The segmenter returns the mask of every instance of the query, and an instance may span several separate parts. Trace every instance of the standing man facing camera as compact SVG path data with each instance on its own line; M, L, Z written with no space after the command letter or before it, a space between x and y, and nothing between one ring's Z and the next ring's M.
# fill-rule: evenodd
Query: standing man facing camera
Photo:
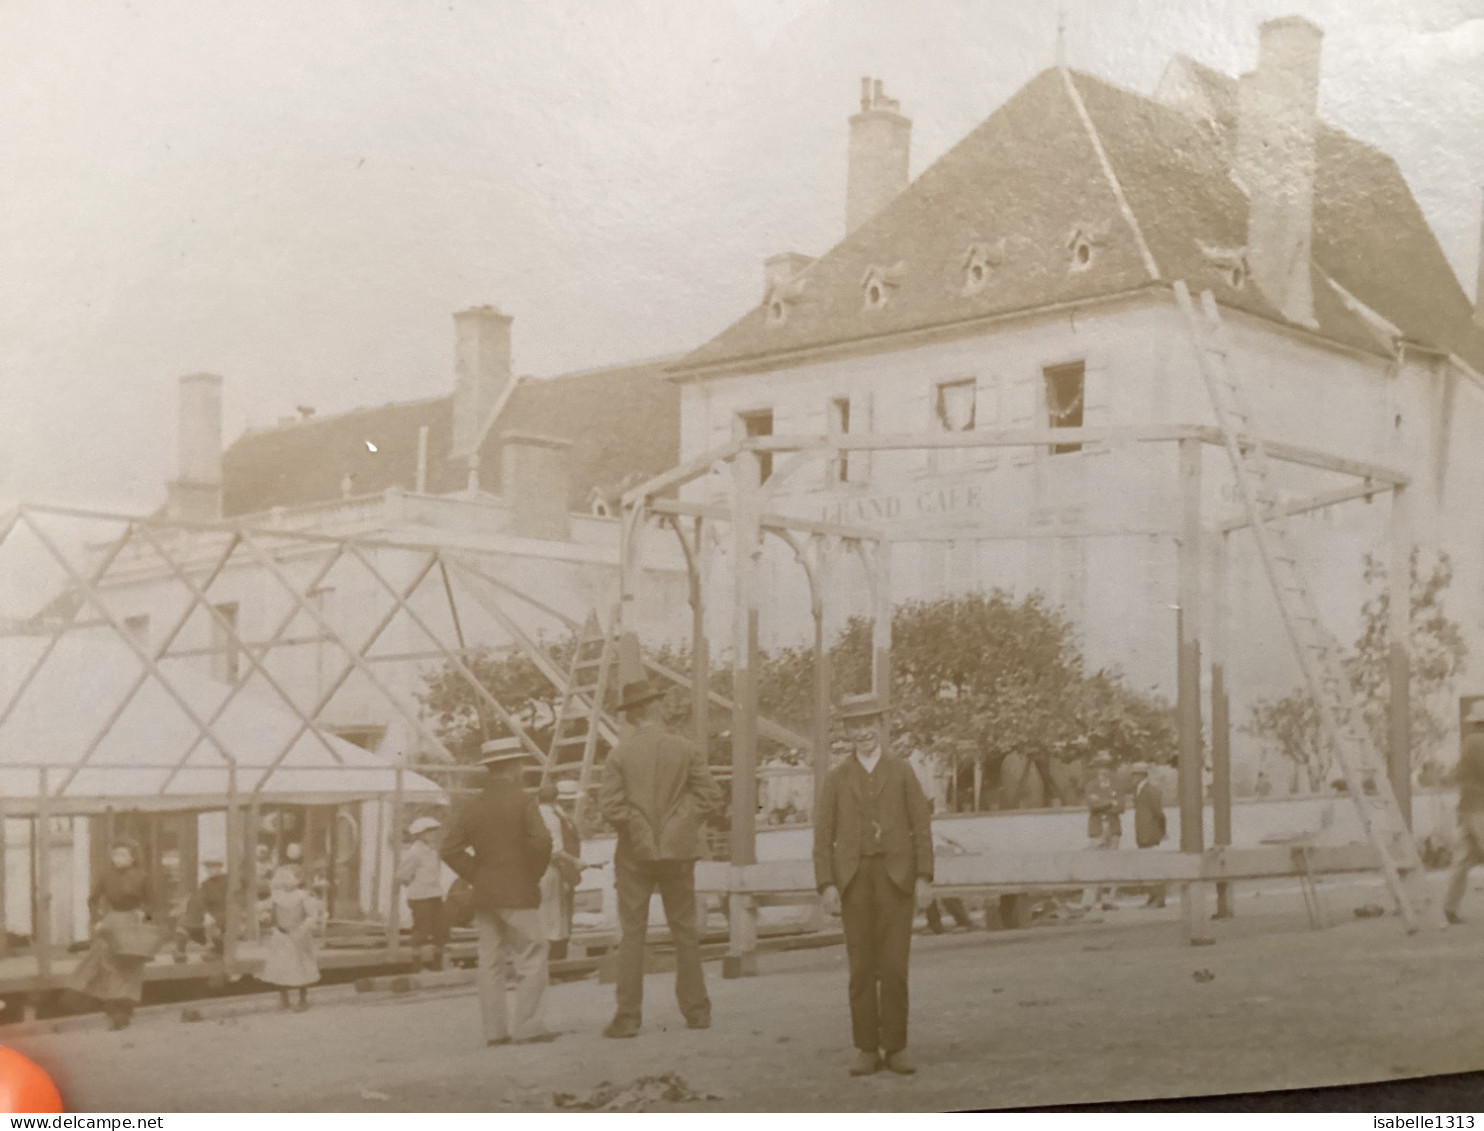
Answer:
M933 848L929 804L914 773L904 762L887 752L882 707L872 698L857 698L843 703L836 716L846 757L827 774L816 808L814 855L816 880L826 911L842 918L849 965L849 993L853 1038L859 1054L849 1070L855 1077L873 1074L883 1066L902 1075L916 1070L907 1052L908 965L915 910L925 910L932 900Z

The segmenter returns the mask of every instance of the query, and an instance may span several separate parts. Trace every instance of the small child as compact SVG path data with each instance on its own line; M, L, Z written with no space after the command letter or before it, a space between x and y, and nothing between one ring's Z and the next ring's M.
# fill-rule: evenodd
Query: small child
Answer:
M414 950L414 971L426 966L434 970L442 970L446 931L443 916L442 881L442 865L438 851L441 827L437 820L424 816L414 821L408 830L411 842L403 856L397 877L404 890L412 918L412 946Z
M297 868L286 864L274 872L267 907L269 930L267 954L259 980L279 987L281 1007L301 1012L308 1009L307 987L321 978L316 959L315 931L323 916L323 907L315 897L303 890ZM290 988L298 988L298 1003L290 1004Z

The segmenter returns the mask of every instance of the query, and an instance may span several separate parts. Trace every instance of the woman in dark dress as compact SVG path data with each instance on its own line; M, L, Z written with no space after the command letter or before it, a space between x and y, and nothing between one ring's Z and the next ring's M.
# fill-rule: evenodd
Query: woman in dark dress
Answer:
M74 974L74 990L102 1002L113 1030L124 1029L130 1022L134 1007L141 999L145 958L120 954L114 949L118 932L134 930L148 918L151 894L148 874L142 866L140 848L132 841L120 838L111 845L111 866L96 884L89 898L89 908L92 919L91 945L87 955Z

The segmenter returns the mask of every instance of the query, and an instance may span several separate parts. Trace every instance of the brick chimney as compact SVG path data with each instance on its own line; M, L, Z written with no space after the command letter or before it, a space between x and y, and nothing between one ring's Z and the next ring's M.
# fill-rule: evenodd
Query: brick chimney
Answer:
M570 520L568 506L570 483L570 442L562 439L525 434L506 433L500 436L501 466L501 494L512 511L511 533L517 536L549 540L566 540L570 538Z
M180 378L178 395L177 476L168 486L167 510L171 518L193 521L214 521L222 516L222 377L213 374L197 373Z
M850 118L846 214L847 235L877 213L908 185L911 121L899 112L899 102L884 95L882 80L862 78L861 111Z
M511 318L490 306L479 306L454 314L456 337L455 370L455 388L453 401L451 459L468 461L475 458L494 408L512 381L511 352Z
M1261 25L1258 66L1241 78L1239 83L1237 141L1233 173L1249 196L1247 251L1253 281L1264 296L1292 322L1314 325L1310 269L1315 171L1315 145L1322 30L1302 17L1283 17Z

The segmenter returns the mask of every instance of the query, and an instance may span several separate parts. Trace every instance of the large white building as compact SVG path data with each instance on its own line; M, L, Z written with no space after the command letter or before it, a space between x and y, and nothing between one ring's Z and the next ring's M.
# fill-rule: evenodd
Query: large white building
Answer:
M1473 645L1469 681L1484 686L1484 454L1472 439L1484 433L1484 317L1461 288L1393 160L1317 118L1322 32L1302 18L1265 23L1256 69L1236 80L1180 57L1149 98L1060 67L1040 74L914 181L907 176L910 123L879 83L864 82L860 112L852 118L846 237L819 259L784 254L769 260L761 304L670 370L682 387L681 460L745 435L934 432L974 429L1216 424L1172 284L1213 292L1231 336L1230 366L1244 384L1259 434L1398 470L1409 477L1413 533L1424 554L1447 551L1456 573L1445 603ZM997 586L1018 593L1040 588L1076 621L1090 665L1120 667L1134 685L1174 695L1178 472L1174 445L864 453L798 471L771 496L772 510L896 530L892 583L898 600ZM1364 553L1385 554L1385 497L1293 519L1293 530L1329 628L1345 642L1359 630ZM1233 538L1231 561L1233 719L1240 725L1254 696L1286 693L1299 680L1249 538ZM807 590L787 551L770 543L764 566L763 645L808 640ZM1095 529L1093 538L910 540L913 524L939 528L963 517L1007 532ZM1225 454L1208 446L1203 463L1203 516L1208 526L1240 509ZM1335 485L1327 473L1285 470L1281 488L1297 496ZM728 480L720 471L687 487L692 499L724 503ZM1237 787L1255 777L1258 750L1237 732ZM869 610L863 586L846 573L841 612ZM712 636L727 639L729 606L721 601Z

